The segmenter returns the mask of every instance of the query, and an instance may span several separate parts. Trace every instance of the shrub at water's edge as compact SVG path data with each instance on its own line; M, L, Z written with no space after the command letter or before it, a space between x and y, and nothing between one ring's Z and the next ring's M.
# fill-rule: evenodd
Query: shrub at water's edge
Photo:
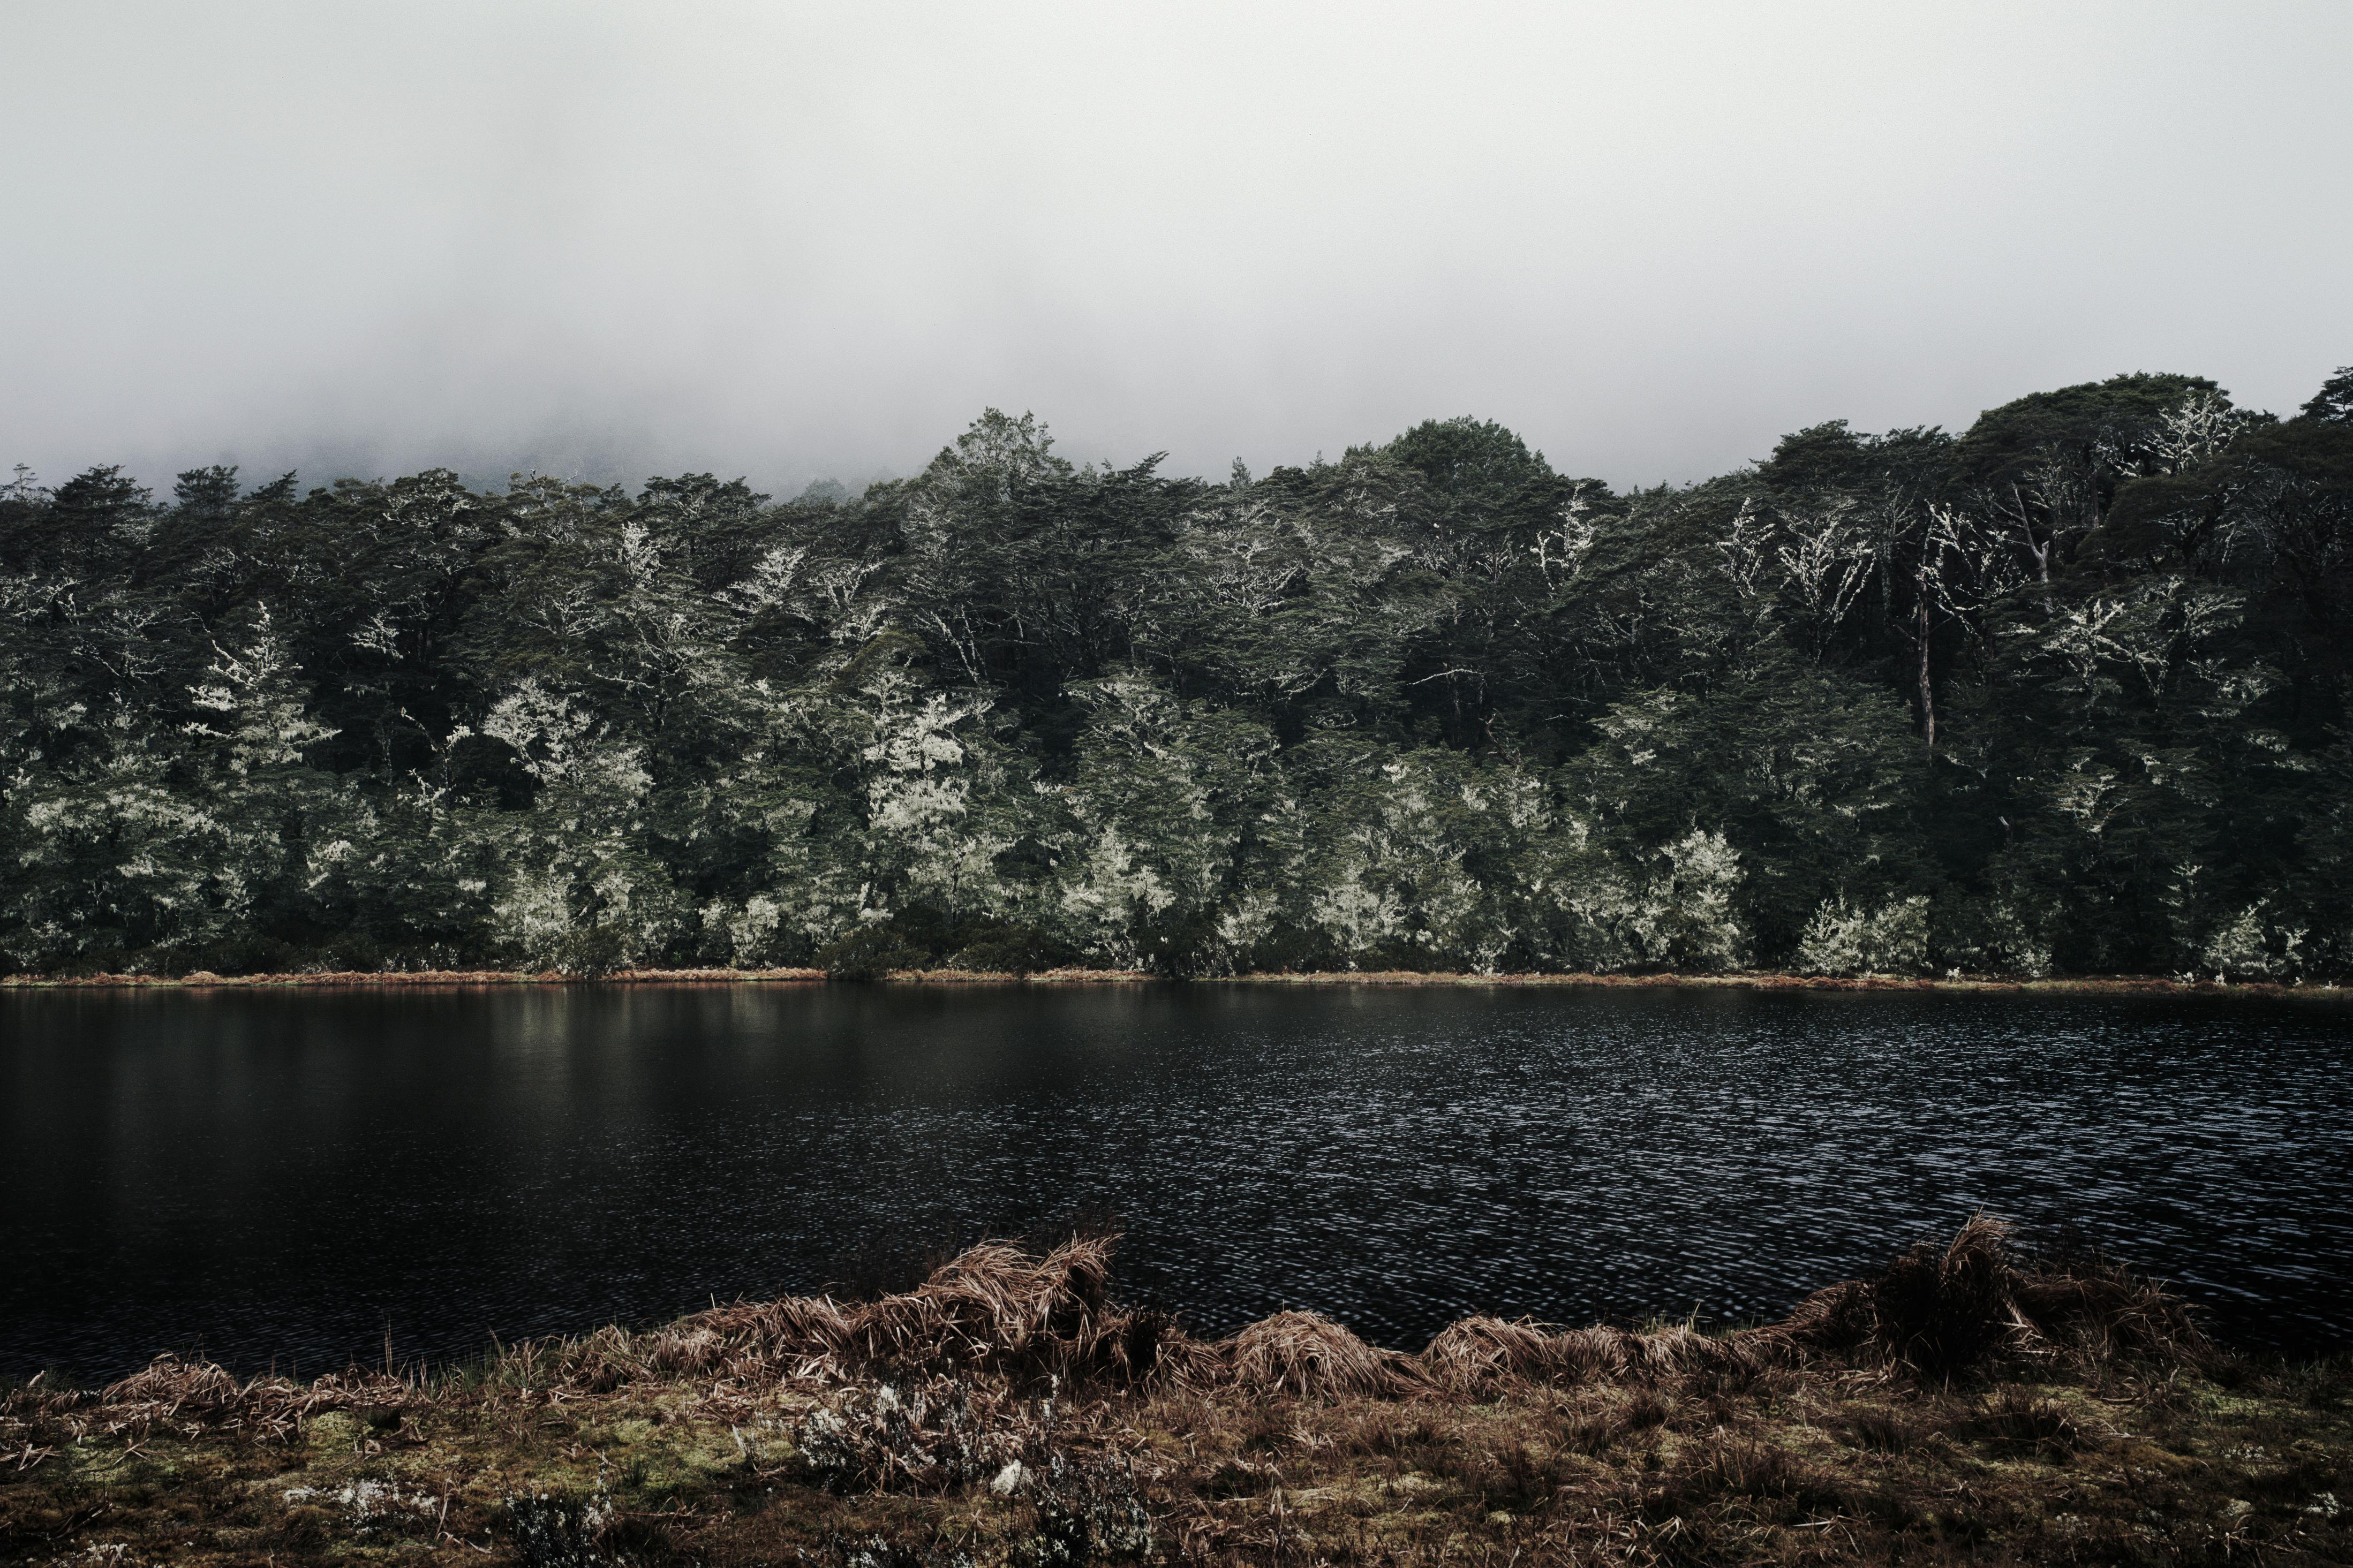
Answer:
M523 1563L1417 1561L1868 1563L1915 1560L2327 1563L2353 1549L2347 1366L2256 1369L2208 1344L2177 1298L2109 1265L2021 1257L1998 1223L1977 1219L1948 1242L1915 1247L1877 1275L1825 1288L1778 1323L1712 1334L1677 1324L1571 1329L1475 1316L1449 1326L1418 1354L1373 1347L1323 1316L1286 1311L1211 1342L1112 1298L1109 1240L1079 1238L1040 1256L998 1242L970 1249L909 1292L859 1302L816 1297L720 1306L657 1329L530 1342L445 1373L353 1371L302 1384L166 1358L103 1391L18 1387L0 1401L0 1552L222 1563L385 1552L459 1563L490 1553Z
M1213 985L1631 989L1662 988L2133 996L2211 995L2277 998L2322 1003L2353 1001L2353 988L2328 982L2230 980L2226 977L1946 975L1784 973L1741 971L1692 973L1668 972L1482 973L1456 972L1321 970L1194 977L1184 984ZM1026 971L919 968L888 969L860 963L853 967L755 970L716 968L622 970L589 976L553 971L316 971L224 975L204 971L178 975L101 973L79 975L0 975L0 991L112 989L186 991L356 987L394 989L575 985L794 985L841 982L939 987L1131 985L1168 980L1149 971L1074 967Z

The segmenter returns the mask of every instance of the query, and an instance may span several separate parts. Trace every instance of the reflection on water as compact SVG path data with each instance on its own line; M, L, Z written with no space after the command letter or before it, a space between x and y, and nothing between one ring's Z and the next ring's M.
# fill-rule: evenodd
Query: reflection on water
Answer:
M1237 988L578 987L432 992L11 993L0 1011L0 1373L116 1373L165 1347L316 1371L357 1357L460 1357L501 1338L663 1317L718 1298L815 1289L877 1254L922 1255L993 1231L1038 1233L1087 1214L1123 1225L1122 1289L1214 1331L1285 1306L1316 1308L1385 1342L1412 1346L1461 1313L1759 1318L1982 1207L2060 1226L2178 1281L2241 1343L2307 1352L2353 1330L2353 1116L2341 1094L2353 1016L2330 1005L1851 994Z

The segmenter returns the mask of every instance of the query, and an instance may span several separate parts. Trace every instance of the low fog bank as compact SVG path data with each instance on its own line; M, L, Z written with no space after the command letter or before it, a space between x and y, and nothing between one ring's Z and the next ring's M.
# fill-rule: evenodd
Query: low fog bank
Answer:
M598 481L711 469L788 497L813 479L913 474L983 407L1037 411L1072 456L1124 465L1165 447L1173 474L1221 476L1237 456L1260 473L1461 413L1500 421L1570 470L1627 488L1726 471L1820 418L1961 428L2021 389L2194 366L2250 406L2292 409L2353 344L2353 190L2333 110L2353 48L2353 14L2337 5L1890 11L1848 4L1681 10L1198 6L1153 13L1039 4L858 14L762 5L417 5L393 14L241 0L195 10L145 3L15 8L1 18L0 178L9 219L0 251L0 453L49 479L118 462L161 489L182 468L234 460L250 479L300 468L308 482L449 466L480 481L522 468Z

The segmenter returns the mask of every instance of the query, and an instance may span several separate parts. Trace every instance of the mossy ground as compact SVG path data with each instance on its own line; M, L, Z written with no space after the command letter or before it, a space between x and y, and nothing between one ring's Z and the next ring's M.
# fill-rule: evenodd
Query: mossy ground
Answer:
M1238 1389L1062 1398L1006 1388L988 1417L1131 1489L1151 1521L1150 1560L1187 1563L2342 1563L2353 1561L2353 1373L2343 1363L2255 1370L2224 1359L2197 1370L1987 1375L1946 1385L1828 1367L1710 1373L1374 1398L1267 1397ZM861 1388L782 1386L756 1394L673 1379L586 1394L452 1380L396 1407L325 1411L275 1436L162 1419L151 1429L27 1445L0 1463L0 1551L9 1562L121 1563L599 1562L759 1563L798 1560L1036 1562L1127 1552L1055 1535L1043 1493L974 1480L940 1489L843 1488L811 1463L801 1436L813 1409L856 1406ZM557 1540L519 1536L517 1499L557 1505Z

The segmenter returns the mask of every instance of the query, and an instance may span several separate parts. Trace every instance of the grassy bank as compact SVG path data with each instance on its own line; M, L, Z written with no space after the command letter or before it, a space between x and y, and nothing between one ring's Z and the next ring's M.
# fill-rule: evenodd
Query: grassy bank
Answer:
M1450 1327L1418 1355L1375 1349L1324 1318L1287 1312L1212 1342L1110 1298L1108 1243L1076 1241L1041 1258L993 1245L965 1254L912 1292L854 1304L808 1298L719 1307L657 1330L524 1344L458 1372L353 1371L303 1385L167 1359L104 1391L17 1387L0 1405L0 1553L20 1562L692 1563L2341 1563L2353 1559L2353 1378L2345 1363L2256 1369L2209 1347L2174 1299L2111 1268L2036 1263L1980 1221L1948 1244L1915 1247L1875 1278L1829 1287L1778 1324L1713 1336L1676 1325L1571 1331L1475 1317Z
M2328 983L2229 982L2133 975L2049 977L1958 974L1937 977L1883 975L1836 976L1772 973L1536 973L1484 974L1419 971L1260 973L1192 980L1196 985L1577 988L1686 988L2084 994L2221 994L2353 999L2353 989ZM628 969L589 977L552 971L331 971L224 975L205 972L178 975L99 973L80 976L0 975L0 989L386 987L500 986L556 984L807 984L828 981L822 969ZM1083 985L1142 984L1158 978L1139 971L1073 968L1022 973L942 969L892 971L879 983L971 985Z

